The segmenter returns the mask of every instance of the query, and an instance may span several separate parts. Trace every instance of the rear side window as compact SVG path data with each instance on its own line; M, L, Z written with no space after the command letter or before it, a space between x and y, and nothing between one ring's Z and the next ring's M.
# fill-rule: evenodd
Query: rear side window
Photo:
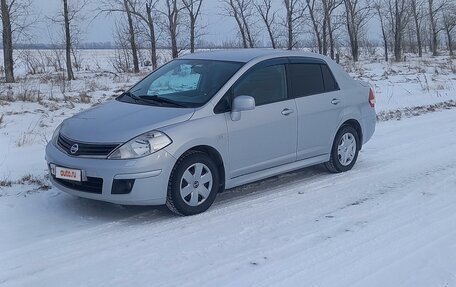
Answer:
M320 64L315 64L293 63L289 65L289 75L292 85L292 93L294 98L308 96L325 92L325 88L322 74Z
M287 99L287 86L285 66L280 64L281 65L273 65L257 69L249 73L236 84L235 85L232 90L232 98L243 95L251 96L255 98L255 102L257 106L282 101Z
M325 87L325 91L328 92L339 90L338 84L337 83L334 78L332 73L327 65L321 65L321 67L323 75L324 83Z
M293 63L289 65L289 76L291 81L293 97L296 98L334 91L339 89L338 85L333 76L329 68L326 64L310 63Z

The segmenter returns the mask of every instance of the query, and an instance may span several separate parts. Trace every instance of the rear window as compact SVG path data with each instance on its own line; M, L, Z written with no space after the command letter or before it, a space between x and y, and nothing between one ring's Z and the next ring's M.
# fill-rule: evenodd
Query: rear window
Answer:
M292 85L292 93L294 98L297 98L316 94L323 93L325 89L323 78L320 66L320 64L308 64L294 63L289 65L289 74Z
M339 90L338 84L337 83L334 78L332 73L327 65L321 65L322 72L324 81L325 89L326 92L330 92L332 91Z

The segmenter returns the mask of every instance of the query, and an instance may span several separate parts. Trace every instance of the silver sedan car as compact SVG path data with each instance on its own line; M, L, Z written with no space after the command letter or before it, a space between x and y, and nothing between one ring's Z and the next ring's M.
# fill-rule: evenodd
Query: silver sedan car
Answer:
M220 191L304 167L324 163L330 172L346 172L354 166L360 149L373 135L376 123L374 93L367 83L354 80L336 63L324 56L308 53L262 49L215 51L190 54L167 63L115 99L91 108L64 121L56 130L46 149L46 158L53 183L58 189L76 196L126 205L165 205L176 214L189 215L201 213L211 206Z

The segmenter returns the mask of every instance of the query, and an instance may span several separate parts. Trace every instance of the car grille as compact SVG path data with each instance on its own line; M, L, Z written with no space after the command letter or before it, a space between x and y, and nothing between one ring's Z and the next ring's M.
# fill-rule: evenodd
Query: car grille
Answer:
M59 184L70 189L76 190L78 191L96 194L102 194L103 180L102 178L88 177L87 176L87 181L78 182L55 178L54 176L54 180Z
M118 144L101 144L85 143L72 140L65 137L60 134L57 141L58 146L66 153L72 156L79 156L106 157L115 149L120 145Z

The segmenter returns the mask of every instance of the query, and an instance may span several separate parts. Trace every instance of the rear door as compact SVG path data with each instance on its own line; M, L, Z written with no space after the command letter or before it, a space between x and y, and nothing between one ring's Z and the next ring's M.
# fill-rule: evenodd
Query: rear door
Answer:
M332 139L336 131L344 104L340 90L328 66L323 60L310 58L290 58L290 63L288 69L292 97L295 98L298 112L298 132L297 155L298 160L324 155L330 152L332 144Z

